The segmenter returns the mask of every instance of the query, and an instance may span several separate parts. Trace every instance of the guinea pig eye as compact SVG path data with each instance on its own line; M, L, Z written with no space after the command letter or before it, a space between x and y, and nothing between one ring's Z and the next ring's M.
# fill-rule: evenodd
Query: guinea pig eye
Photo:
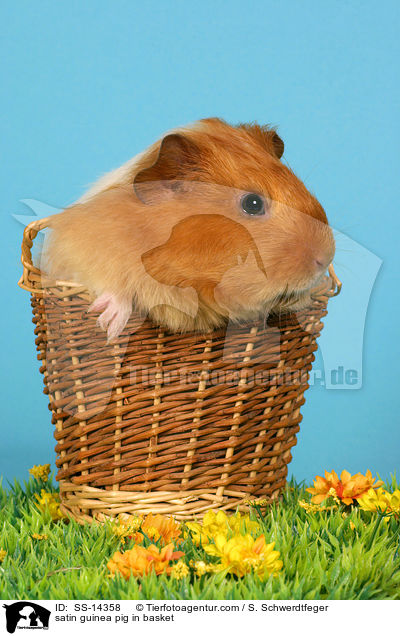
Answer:
M243 211L247 214L252 216L265 214L265 203L263 198L259 195L255 193L250 193L243 196L241 200L241 206Z

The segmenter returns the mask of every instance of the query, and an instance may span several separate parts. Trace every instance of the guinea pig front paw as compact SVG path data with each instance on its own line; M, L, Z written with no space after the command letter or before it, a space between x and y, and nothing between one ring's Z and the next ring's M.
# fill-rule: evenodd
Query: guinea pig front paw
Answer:
M127 323L132 311L132 303L128 301L118 299L114 296L112 294L104 293L95 300L88 309L88 312L96 311L101 311L102 312L98 318L97 323L103 331L107 331L107 343L111 342L120 335Z

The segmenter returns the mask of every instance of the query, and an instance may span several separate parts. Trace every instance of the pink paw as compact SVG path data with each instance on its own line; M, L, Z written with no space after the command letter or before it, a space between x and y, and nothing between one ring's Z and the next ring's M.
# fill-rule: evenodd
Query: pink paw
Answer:
M112 294L104 293L95 300L88 309L88 312L97 311L102 311L96 322L102 330L107 331L107 341L108 343L112 341L120 335L127 323L132 311L132 303L125 300L123 301L119 300L114 296Z

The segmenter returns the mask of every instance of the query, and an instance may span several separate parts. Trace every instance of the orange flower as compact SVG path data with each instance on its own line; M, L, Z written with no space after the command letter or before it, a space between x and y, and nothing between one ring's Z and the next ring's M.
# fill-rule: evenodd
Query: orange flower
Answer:
M144 536L141 532L136 532L132 535L127 535L126 539L127 538L134 541L136 544L140 544L143 542ZM124 537L123 539L123 544L124 542Z
M177 542L181 541L181 525L175 521L173 517L167 517L160 514L154 515L151 513L145 517L140 529L147 537L156 541L161 538L161 544L167 544L174 540ZM139 539L136 536L136 541Z
M331 496L347 505L352 503L353 499L356 500L372 488L378 488L383 482L379 480L375 482L369 469L365 475L358 473L352 476L348 471L343 470L340 479L334 470L330 474L325 470L325 478L317 475L314 481L314 486L305 490L313 495L311 501L315 504L319 504L327 498Z
M142 543L144 538L144 534L150 539L157 541L161 538L161 544L165 545L173 541L177 542L181 541L181 524L175 521L173 517L167 517L160 514L154 515L151 513L144 518L140 516L119 514L112 527L113 533L122 539L122 543L127 538L135 541L135 543Z
M153 571L158 575L163 573L170 574L172 567L169 562L179 559L185 553L178 551L174 552L174 547L171 543L160 549L152 544L147 549L139 545L132 546L133 548L122 553L118 551L113 556L108 563L107 566L112 575L119 571L126 580L133 576L141 576L146 575Z

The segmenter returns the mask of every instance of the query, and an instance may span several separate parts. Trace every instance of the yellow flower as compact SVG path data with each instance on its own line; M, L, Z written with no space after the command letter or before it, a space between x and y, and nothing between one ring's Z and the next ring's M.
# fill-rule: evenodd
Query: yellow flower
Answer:
M169 544L160 549L153 544L146 548L139 545L134 545L133 548L122 553L118 551L113 556L108 563L107 566L113 576L116 572L120 572L125 579L129 579L132 576L142 576L148 574L153 571L158 575L164 573L171 574L171 567L170 562L184 556L184 553L179 551L174 552L174 548L173 544Z
M213 564L206 563L203 561L197 561L191 560L189 564L192 569L194 569L196 575L198 576L202 576L207 573L214 572L215 570L215 565Z
M239 511L237 513L228 517L228 522L229 530L236 534L246 534L259 533L260 529L260 524L256 521L251 519L249 514L241 515Z
M37 502L35 502L36 505L43 513L48 512L54 522L64 518L64 516L60 509L59 497L57 493L49 493L42 489L41 491L41 495L36 494Z
M391 493L382 488L375 490L372 487L367 493L360 497L358 501L361 509L374 512L378 511L385 513L389 516L395 515L397 518L400 514L400 490L398 489Z
M228 524L228 519L226 515L223 511L218 511L216 514L212 509L211 511L206 512L201 523L195 522L186 522L186 528L188 528L191 533L193 541L196 545L208 543L210 538L217 532L223 533L227 533L229 529Z
M354 531L356 526L355 525L353 521L350 521L350 524L349 524L352 531Z
M46 540L48 539L48 535L46 534L40 534L34 533L30 536L34 539L39 540Z
M340 500L337 494L337 492L335 488L331 487L327 493L328 497L332 498L336 504L340 504Z
M7 554L6 550L2 549L0 549L0 563L2 563L5 558Z
M315 513L317 510L317 506L311 503L309 503L303 500L299 500L298 502L300 507L301 507L308 513L313 512L311 513Z
M221 534L225 536L241 533L260 533L260 526L258 522L251 519L249 514L241 515L240 511L233 515L227 516L225 512L219 510L216 514L213 510L209 510L204 516L202 523L194 522L186 522L186 527L190 532L194 544L197 545L201 544L204 545L208 544L213 537L217 534Z
M400 489L396 489L391 495L391 507L394 512L399 513L400 511Z
M43 465L34 465L33 468L29 469L29 473L32 474L35 479L40 479L44 481L47 481L50 471L50 464L47 464Z
M269 506L271 503L271 499L261 498L260 499L244 500L243 503L245 503L250 506L257 506L262 507ZM293 488L289 488L289 490L294 490Z
M382 485L382 481L375 482L369 469L365 475L358 473L352 476L348 471L343 470L340 479L334 470L329 473L325 470L325 478L317 475L314 481L314 486L305 490L313 495L311 501L315 504L320 503L329 497L333 497L337 502L341 502L347 505L352 503L354 499L356 500L370 489L375 489Z
M112 525L112 531L116 536L124 541L126 537L135 538L137 542L142 542L143 536L138 531L141 525L143 519L141 516L131 515L124 515L120 514L115 520Z
M171 571L171 577L175 579L179 580L183 578L188 575L189 571L189 567L181 560L179 560L172 566Z
M203 545L209 542L209 536L202 532L202 525L197 522L185 522L185 531L189 530L189 535L193 541L194 545L198 545L201 543ZM186 531L185 534L186 537Z
M283 565L282 561L279 558L281 553L273 550L275 543L266 544L264 535L260 535L256 540L250 534L242 535L235 535L229 539L223 534L219 534L215 536L214 544L205 544L204 549L208 555L219 557L220 561L216 566L217 571L225 570L240 577L252 571L261 578L271 575L276 576Z
M207 572L207 568L205 562L203 561L198 561L194 563L194 566L195 572L197 576L201 576L205 574Z
M319 504L310 503L303 500L299 500L298 502L300 507L302 507L307 513L311 513L314 514L318 512L325 511L334 510L338 509L336 505L327 506L323 506Z

